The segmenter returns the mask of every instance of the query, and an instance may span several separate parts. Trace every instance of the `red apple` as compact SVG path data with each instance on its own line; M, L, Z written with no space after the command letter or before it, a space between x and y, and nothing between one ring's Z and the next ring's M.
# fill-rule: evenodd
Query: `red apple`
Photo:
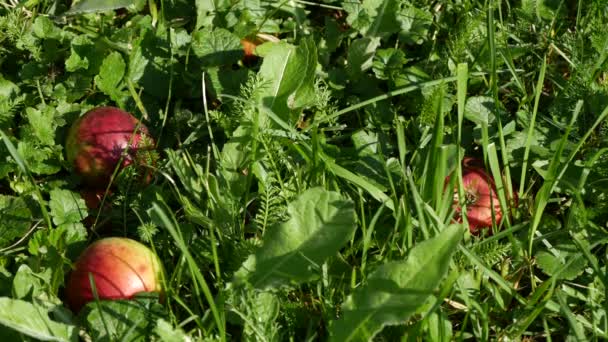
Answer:
M120 167L124 168L131 165L142 166L149 164L152 156L149 152L154 149L154 142L146 127L130 114L118 108L112 107L100 107L90 111L75 121L68 133L66 145L67 159L74 169L89 185L100 188L105 188L125 151ZM150 178L149 173L143 179L148 182Z
M89 278L91 274L99 300L131 299L135 294L142 292L163 292L162 286L163 272L161 264L157 256L146 246L134 240L123 238L113 237L99 240L90 245L78 258L70 275L66 288L68 306L77 313L85 304L95 299Z
M475 235L479 234L483 228L489 228L492 234L492 212L493 212L496 224L500 223L502 217L502 213L499 201L497 197L495 182L491 175L483 168L482 163L472 158L466 157L463 161L463 186L465 193L466 214L470 232ZM460 201L457 187L455 187L453 193L453 207L456 212L456 221L462 222Z

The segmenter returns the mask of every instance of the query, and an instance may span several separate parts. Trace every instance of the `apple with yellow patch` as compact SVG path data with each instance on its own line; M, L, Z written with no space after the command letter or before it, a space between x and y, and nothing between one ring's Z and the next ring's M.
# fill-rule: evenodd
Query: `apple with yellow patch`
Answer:
M78 312L86 303L95 300L94 292L91 283L92 279L99 300L108 300L131 299L135 294L143 292L152 292L163 293L162 283L164 275L161 263L157 256L146 246L132 239L116 237L111 237L99 240L88 246L78 258L69 277L66 288L67 303L74 312Z

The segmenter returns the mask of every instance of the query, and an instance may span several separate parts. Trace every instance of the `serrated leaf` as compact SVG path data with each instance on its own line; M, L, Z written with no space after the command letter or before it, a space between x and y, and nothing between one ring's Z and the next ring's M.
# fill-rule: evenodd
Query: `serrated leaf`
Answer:
M103 60L99 73L94 79L98 88L107 95L111 97L113 101L119 102L122 87L119 87L122 79L125 74L126 65L120 53L116 52L112 52Z
M35 135L42 144L50 146L54 145L55 135L55 131L57 122L55 119L55 112L54 108L48 106L41 110L30 107L26 108L26 116Z
M332 324L330 331L334 341L367 341L372 339L384 326L405 323L432 294L434 289L438 286L448 269L451 258L463 235L463 229L461 225L451 225L435 237L421 242L414 247L405 261L395 261L384 264L379 267L367 278L367 283L354 291L342 305L343 316Z
M50 191L50 203L49 201L50 213L54 224L58 226L63 224L78 223L88 215L86 204L79 194L67 190L59 189L54 189Z
M25 234L29 228L32 222L32 214L25 202L22 198L3 195L0 195L0 248L5 246L13 240Z
M17 147L17 151L26 163L32 173L42 175L49 175L57 172L62 168L57 158L58 153L53 148L49 147L36 146L28 141L23 140L18 142Z
M64 14L71 15L85 13L90 13L103 12L127 7L131 6L135 6L137 2L136 0L81 0L72 6L69 11Z
M44 341L78 341L78 331L75 326L65 324L53 321L49 318L47 310L38 305L33 304L25 301L2 297L0 300L0 324L36 339Z
M294 122L298 117L298 111L315 101L314 84L315 71L317 66L317 49L313 40L308 38L302 40L299 46L294 46L283 42L279 43L267 43L260 46L257 51L264 59L258 75L262 78L264 86L256 95L263 106L269 109L286 122Z
M226 29L220 28L214 29L206 29L195 32L192 36L192 49L195 55L199 57L205 66L212 66L229 65L238 62L243 56L243 48L238 37Z
M313 188L304 192L293 202L289 204L288 212L290 219L269 229L264 237L264 244L244 264L236 275L238 280L245 280L256 287L262 289L290 283L300 283L314 279L320 274L320 267L328 258L336 254L349 240L356 227L354 205L352 201L345 199L338 193L319 188Z
M559 244L554 246L555 250L560 252L559 257L554 255L547 251L538 251L535 256L536 263L541 270L546 274L550 276L556 276L557 279L573 280L583 273L584 270L588 263L588 260L584 257L582 253L575 253L576 247L575 245L569 245Z

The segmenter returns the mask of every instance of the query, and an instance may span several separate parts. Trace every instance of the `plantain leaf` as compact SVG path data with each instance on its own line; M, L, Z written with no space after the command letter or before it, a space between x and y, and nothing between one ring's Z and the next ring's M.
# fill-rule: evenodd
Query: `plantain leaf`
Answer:
M288 212L290 219L269 229L264 237L264 244L247 260L236 274L237 280L246 281L258 288L265 288L282 285L291 282L299 283L315 279L320 272L320 267L327 258L334 255L350 240L355 228L355 215L353 201L344 199L339 193L319 188L314 188L306 191L289 205Z
M461 225L451 225L437 236L420 243L413 248L406 260L386 263L374 271L368 278L366 284L355 290L353 294L348 297L342 306L343 317L333 323L330 330L333 341L367 341L373 338L384 326L404 323L432 295L432 291L437 287L447 271L453 253L456 249L463 235L463 229Z

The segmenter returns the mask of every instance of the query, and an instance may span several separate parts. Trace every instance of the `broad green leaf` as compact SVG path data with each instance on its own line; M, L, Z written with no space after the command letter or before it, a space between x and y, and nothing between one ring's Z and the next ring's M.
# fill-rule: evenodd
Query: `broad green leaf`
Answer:
M71 53L68 59L65 60L66 71L73 72L80 70L86 70L85 74L94 75L98 73L105 54L103 46L100 44L95 44L87 35L81 35L74 38L71 42Z
M53 174L57 172L62 168L59 160L61 153L60 147L56 146L53 147L36 145L28 140L20 140L17 145L17 151L25 162L30 172L35 173L33 174L47 175Z
M202 63L206 66L211 66L230 65L239 61L243 56L243 48L238 37L226 29L220 28L215 29L205 29L195 32L192 36L192 49L195 55L199 57Z
M358 1L344 1L342 5L344 9L348 14L347 21L353 28L357 30L366 37L377 37L399 31L399 24L397 18L399 11L400 3L396 0L363 0L359 3Z
M294 123L298 116L298 111L315 101L314 84L315 71L317 66L317 49L313 40L308 38L302 40L298 47L283 42L279 43L267 43L260 46L257 51L264 59L263 63L258 74L262 79L264 88L256 95L263 106L275 113L284 121Z
M408 61L403 51L399 49L391 48L387 49L378 49L373 60L372 69L377 78L386 80L396 78L396 75L404 72L403 68L405 64Z
M54 24L48 17L44 16L37 16L32 27L34 33L38 38L47 39L60 39L63 32L57 27Z
M364 0L364 4L369 4L368 12L370 17L374 19L370 27L366 33L366 37L378 37L399 31L399 24L397 18L400 8L400 1L396 0Z
M288 208L289 220L268 229L263 244L243 265L236 275L238 279L245 279L254 286L261 289L292 283L302 283L316 278L321 272L321 265L330 257L334 255L349 241L356 227L356 222L353 201L345 199L338 193L319 188L312 188L301 194Z
M161 340L159 341L168 342L179 342L188 341L189 337L185 334L183 330L178 327L173 327L170 323L163 319L159 318L156 323L156 325L153 331L156 336Z
M104 59L102 65L101 65L99 74L94 78L96 86L107 95L111 97L114 101L119 102L122 88L119 86L123 77L125 74L126 65L120 53L118 52L112 52Z
M342 317L334 322L330 330L334 341L369 341L385 326L405 323L428 298L433 294L433 290L438 286L446 273L452 256L458 245L464 233L462 225L451 225L435 237L421 242L414 247L405 261L395 261L386 263L377 268L367 279L367 283L354 291L342 305Z
M152 300L141 298L134 300L96 301L91 302L83 309L86 313L86 325L90 329L92 337L94 341L147 341L152 332L154 322L159 318L158 312L155 312L157 304Z
M360 38L353 41L350 46L348 52L348 70L351 77L357 78L365 71L372 67L374 56L375 56L377 47L380 46L380 38Z
M53 189L50 193L50 200L49 204L51 216L55 225L59 225L69 223L78 223L88 215L85 201L78 194L68 190L58 189Z
M75 326L59 323L54 321L49 318L47 310L37 305L25 301L2 297L0 299L0 324L36 339L44 341L78 341L78 331Z
M236 96L240 95L241 88L242 86L252 74L249 69L239 69L235 70L218 67L213 67L208 69L208 77L210 82L206 84L211 95L216 96L219 94Z
M84 13L88 13L103 12L137 5L138 0L82 0L75 3L65 15L71 15Z
M417 44L422 44L426 39L430 28L433 23L433 14L428 10L417 8L412 5L407 5L402 8L398 18L401 28L399 36L401 40L410 45Z
M14 83L8 80L6 80L0 73L0 99L8 98L14 96L18 95L20 92L20 88Z
M464 117L473 122L479 125L486 123L486 125L494 121L494 116L495 108L494 101L491 97L483 96L475 96L467 99L465 107Z
M13 240L22 236L26 233L32 223L32 214L25 202L23 198L3 195L0 195L0 248L4 247Z
M14 298L19 299L37 298L40 294L44 292L43 281L48 283L50 279L50 270L48 270L43 274L37 274L26 264L22 264L17 271L13 280L13 288L12 293Z

